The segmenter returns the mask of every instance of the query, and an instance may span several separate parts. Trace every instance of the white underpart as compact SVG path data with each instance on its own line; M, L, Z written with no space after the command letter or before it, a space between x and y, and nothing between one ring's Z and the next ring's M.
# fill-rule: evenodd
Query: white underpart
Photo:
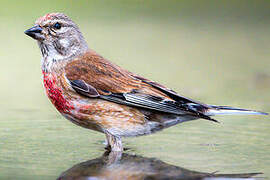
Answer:
M117 127L106 129L106 131L107 131L113 135L115 136L124 137L131 137L143 135L147 134L151 134L151 130L152 122L151 123L141 124L136 125L131 129L117 128ZM154 121L153 123L155 123Z
M63 55L59 54L53 45L46 45L48 44L44 45L43 45L39 43L39 46L44 46L44 47L46 46L46 54L42 57L41 62L42 70L45 71L50 71L54 63L55 62L63 59Z
M49 51L48 56L42 58L41 61L42 70L47 70L51 71L50 70L52 67L54 62L59 61L57 60L61 60L63 59L62 55L61 55L53 48L48 48L50 52Z
M65 60L69 60L73 58L74 58L74 56L81 54L82 49L80 49L80 46L70 46L70 42L68 39L64 38L65 39L60 39L58 42L65 51L64 53L60 54L52 44L48 45L46 45L47 49L47 53L46 56L43 57L41 61L42 69L43 70L45 70L50 71L53 65L57 62Z

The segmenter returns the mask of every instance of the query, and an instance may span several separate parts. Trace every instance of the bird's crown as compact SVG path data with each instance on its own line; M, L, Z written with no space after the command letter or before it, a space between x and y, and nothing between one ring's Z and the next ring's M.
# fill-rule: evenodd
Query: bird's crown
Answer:
M48 13L41 17L36 20L35 24L40 24L38 25L46 24L46 22L54 20L71 20L67 17L69 16L67 16L63 13L55 12L57 13Z

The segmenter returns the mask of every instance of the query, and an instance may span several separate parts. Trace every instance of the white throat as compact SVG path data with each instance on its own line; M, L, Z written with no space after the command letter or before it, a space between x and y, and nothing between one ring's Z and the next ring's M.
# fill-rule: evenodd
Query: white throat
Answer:
M42 61L41 59L42 70L46 72L51 72L55 66L60 63L66 62L84 54L88 49L87 45L85 46L76 45L78 46L72 45L70 43L70 42L64 39L62 39L57 42L51 43L53 44L47 44L39 42L38 43L42 53Z

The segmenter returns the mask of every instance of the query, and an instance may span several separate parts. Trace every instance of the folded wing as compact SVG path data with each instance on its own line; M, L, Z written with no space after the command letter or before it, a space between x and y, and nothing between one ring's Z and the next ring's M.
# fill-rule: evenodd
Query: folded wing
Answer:
M159 84L122 69L108 61L94 52L90 51L84 56L66 65L65 70L67 79L69 80L71 85L76 92L84 96L92 98L98 98L117 103L150 110L178 115L189 115L213 121L215 120L204 114L209 109L208 105L203 104L181 96L169 89Z

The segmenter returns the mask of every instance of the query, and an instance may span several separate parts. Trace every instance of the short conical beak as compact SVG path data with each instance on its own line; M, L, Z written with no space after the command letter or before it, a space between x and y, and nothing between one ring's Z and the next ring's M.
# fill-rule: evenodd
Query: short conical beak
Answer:
M25 31L24 32L25 34L37 40L45 39L44 38L44 37L42 33L42 28L38 25L37 25L33 27L29 29L28 29Z

